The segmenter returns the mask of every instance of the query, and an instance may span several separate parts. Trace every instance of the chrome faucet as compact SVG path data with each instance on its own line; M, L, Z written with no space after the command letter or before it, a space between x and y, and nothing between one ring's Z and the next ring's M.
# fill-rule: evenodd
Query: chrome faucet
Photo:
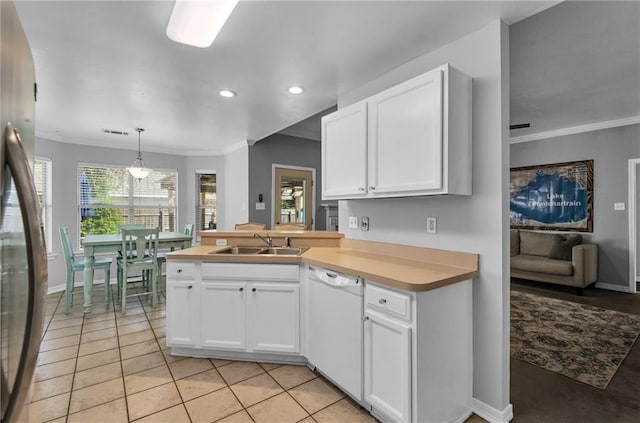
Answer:
M266 234L266 238L257 233L254 233L253 236L256 237L257 237L267 244L267 245L270 249L273 245L273 241L269 234L267 232Z

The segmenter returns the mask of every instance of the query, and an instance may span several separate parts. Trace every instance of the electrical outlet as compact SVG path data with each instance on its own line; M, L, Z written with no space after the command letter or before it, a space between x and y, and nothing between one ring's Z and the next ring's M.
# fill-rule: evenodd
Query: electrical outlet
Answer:
M614 203L614 210L619 211L624 211L625 209L625 203L623 202L621 203Z
M436 217L427 217L427 233L436 233L437 231L437 221Z
M361 230L366 231L370 230L369 229L369 217L365 217L367 216L361 218Z
M357 229L358 227L358 217L356 216L350 216L349 219L349 229Z

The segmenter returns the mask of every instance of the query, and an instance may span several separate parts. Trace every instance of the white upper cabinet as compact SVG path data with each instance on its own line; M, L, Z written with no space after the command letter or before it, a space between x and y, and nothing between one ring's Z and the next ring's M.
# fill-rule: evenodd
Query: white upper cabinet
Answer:
M345 108L323 118L322 133L323 199L368 198L446 194L471 195L471 78L446 64ZM358 125L363 118L366 122L366 130Z
M367 178L367 161L362 159L367 156L367 108L366 103L358 103L346 107L322 118L322 187L324 199L341 198L353 198L366 196Z

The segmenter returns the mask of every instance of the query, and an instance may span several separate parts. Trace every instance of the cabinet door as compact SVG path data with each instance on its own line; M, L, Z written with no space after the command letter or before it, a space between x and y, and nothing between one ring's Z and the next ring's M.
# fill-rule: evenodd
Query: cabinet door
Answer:
M167 284L167 315L166 319L167 331L167 344L171 346L196 346L198 341L199 313L199 286L193 281L175 281L169 280Z
M201 286L201 319L200 323L201 333L201 347L233 349L244 349L246 345L246 294L247 284L240 282L203 282Z
M253 283L250 287L248 306L248 326L249 350L259 351L282 352L296 353L300 351L300 309L299 284Z
M365 311L364 344L364 373L365 399L376 411L394 422L409 422L411 418L411 328L399 322Z
M443 171L443 81L442 70L437 69L386 90L368 99L369 113L369 191L374 194L407 193L442 189Z
M367 192L367 110L365 102L361 102L344 108L322 118L322 183L323 199L330 199L351 198L365 196Z

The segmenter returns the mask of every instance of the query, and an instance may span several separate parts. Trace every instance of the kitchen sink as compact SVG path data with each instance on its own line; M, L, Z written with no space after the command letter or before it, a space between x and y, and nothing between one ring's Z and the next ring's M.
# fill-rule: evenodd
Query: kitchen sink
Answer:
M256 254L267 248L258 246L233 246L219 250L210 252L209 254Z
M270 248L265 248L261 251L258 252L258 254L287 255L299 255L308 249L308 247L268 247Z
M245 246L232 246L220 250L209 252L209 254L221 254L244 255L260 254L275 255L299 255L308 249L308 247L279 247Z

